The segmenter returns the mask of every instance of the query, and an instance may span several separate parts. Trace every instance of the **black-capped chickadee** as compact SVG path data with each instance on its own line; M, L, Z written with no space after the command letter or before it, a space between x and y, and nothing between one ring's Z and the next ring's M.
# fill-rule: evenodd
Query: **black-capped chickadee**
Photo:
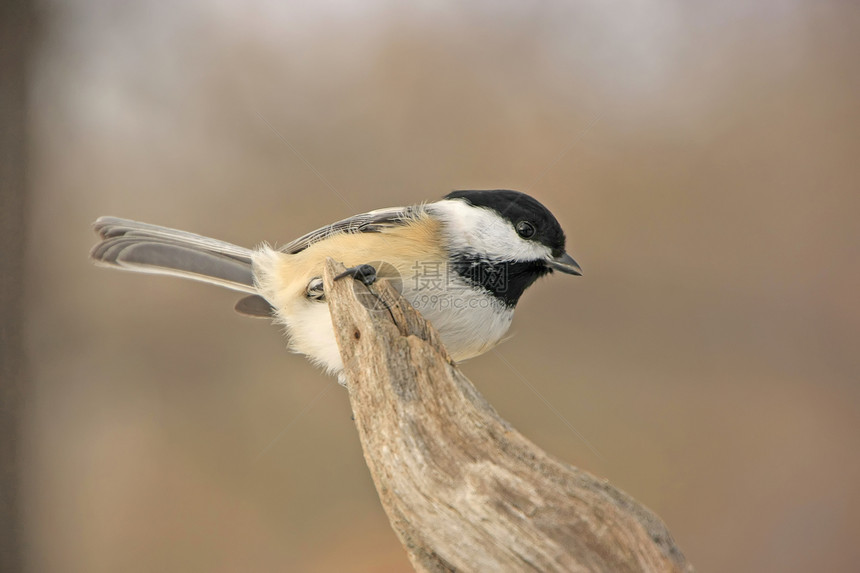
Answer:
M101 217L93 225L103 240L92 249L91 256L98 264L132 271L179 276L226 287L249 295L237 302L236 310L246 315L272 317L287 327L291 349L303 354L333 374L339 374L343 367L322 287L323 266L328 256L350 267L351 274L366 281L382 266L398 277L402 294L434 325L455 362L485 353L499 342L511 324L514 309L523 291L540 277L554 271L581 276L581 268L565 250L565 233L552 213L532 197L512 190L468 190L451 192L438 202L372 211L345 219L303 236L278 249L265 244L253 250L182 231L111 217Z

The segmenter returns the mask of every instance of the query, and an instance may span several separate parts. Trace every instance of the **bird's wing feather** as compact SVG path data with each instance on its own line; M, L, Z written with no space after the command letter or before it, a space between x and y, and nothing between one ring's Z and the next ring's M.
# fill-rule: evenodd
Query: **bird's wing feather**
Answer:
M380 232L387 228L405 225L423 211L423 206L416 206L387 208L372 211L347 218L311 232L279 248L279 251L289 254L294 254L302 251L315 243L333 235L343 233L350 234Z

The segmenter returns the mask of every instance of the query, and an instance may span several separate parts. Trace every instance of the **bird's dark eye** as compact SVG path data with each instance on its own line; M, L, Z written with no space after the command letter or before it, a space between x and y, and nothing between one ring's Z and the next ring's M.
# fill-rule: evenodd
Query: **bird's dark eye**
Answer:
M525 239L529 239L534 235L536 231L534 225L526 221L521 221L516 224L516 230L519 236Z

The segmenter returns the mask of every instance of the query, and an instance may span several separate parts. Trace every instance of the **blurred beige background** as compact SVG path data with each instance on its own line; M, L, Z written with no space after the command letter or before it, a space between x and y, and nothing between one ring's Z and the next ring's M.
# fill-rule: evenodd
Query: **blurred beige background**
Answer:
M33 384L26 420L25 504L30 568L42 572L409 571L409 565L383 514L366 470L344 390L286 349L278 328L233 314L235 295L202 285L96 269L87 260L93 219L105 213L173 226L244 244L284 241L354 212L438 198L452 189L507 187L529 192L551 208L568 231L569 249L586 270L584 278L552 277L526 292L508 342L463 368L505 418L553 455L608 479L660 514L699 571L854 571L860 561L860 296L860 166L860 4L847 1L674 2L422 3L368 2L167 2L78 0L43 4L32 91L32 169L28 342Z

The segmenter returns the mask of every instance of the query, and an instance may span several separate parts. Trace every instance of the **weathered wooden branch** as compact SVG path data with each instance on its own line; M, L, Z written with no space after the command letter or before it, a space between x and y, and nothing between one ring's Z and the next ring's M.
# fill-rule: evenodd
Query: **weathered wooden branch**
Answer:
M351 280L332 281L344 266L329 260L325 274L325 289L344 364L350 399L365 457L384 508L415 569L422 572L555 571L576 572L693 571L660 519L627 495L594 476L552 458L502 419L451 361L435 330L385 280L368 287ZM368 302L380 302L375 309Z

